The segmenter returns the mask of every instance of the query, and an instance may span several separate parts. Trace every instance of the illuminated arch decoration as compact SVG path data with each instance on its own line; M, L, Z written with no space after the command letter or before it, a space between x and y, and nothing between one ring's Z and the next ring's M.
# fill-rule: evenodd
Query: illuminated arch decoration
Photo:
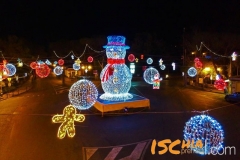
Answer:
M57 136L59 139L63 139L66 135L66 134L71 138L75 136L75 127L74 122L83 122L85 120L85 116L82 114L77 114L75 106L69 105L64 108L63 113L62 115L54 115L52 118L52 122L55 123L62 123L59 128L58 131Z
M152 64L153 62L152 58L148 58L147 60L147 64Z
M159 75L158 80L160 76L160 75L157 69L156 69L152 67L149 68L144 71L143 77L146 83L151 84L155 83L154 82L155 77L156 79L155 75L159 74L157 75Z
M44 64L40 65L37 65L36 70L35 70L37 75L41 78L43 78L47 77L50 73L50 67L49 69L48 65Z
M9 72L8 68L4 65L0 65L0 73L1 77L0 75L0 81L1 81L7 78L9 74Z
M164 64L160 66L161 71L162 70L165 70L166 66Z
M187 72L190 77L193 77L197 75L197 71L194 67L190 67Z
M221 149L223 144L224 134L224 133L220 124L210 116L202 114L203 115L198 115L191 118L186 124L184 128L184 140L187 141L189 140L189 146L193 140L195 144L198 140L201 140L203 146L202 148L196 147L198 148L190 148L196 153L201 154L203 155L213 153L217 153L218 149Z
M84 110L88 109L95 103L98 96L98 92L96 87L91 81L84 79L76 82L72 85L69 91L68 97L71 104L75 107L80 110Z
M87 59L87 60L89 63L93 62L93 57L89 56Z
M60 66L64 65L64 60L63 59L59 59L58 62L58 63Z
M80 64L74 63L73 65L73 69L77 71L78 70L80 69Z
M8 76L13 76L16 72L16 68L13 64L9 63L5 65L7 66L6 67L8 70L9 71Z
M131 48L129 46L125 45L125 37L123 36L109 36L107 37L108 41L108 44L102 47L106 48L107 62L107 64L103 69L100 74L100 77L103 90L105 93L100 96L100 99L112 101L120 101L129 99L134 98L132 94L128 93L131 87L131 83L132 75L129 69L125 63L126 49L127 49Z
M224 89L226 86L226 82L222 79L217 79L219 80L215 80L214 85L214 87L218 90L224 90Z
M133 62L135 60L135 56L133 54L129 54L128 58L129 62Z
M56 66L53 71L55 71L53 72L57 75L61 75L63 72L63 71L62 67L58 66Z

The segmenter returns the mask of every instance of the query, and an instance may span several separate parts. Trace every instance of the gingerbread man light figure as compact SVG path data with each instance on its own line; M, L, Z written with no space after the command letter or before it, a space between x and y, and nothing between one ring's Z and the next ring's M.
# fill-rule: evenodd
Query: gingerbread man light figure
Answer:
M52 118L52 122L55 123L62 123L59 128L58 131L57 137L61 139L63 139L67 133L69 137L74 137L75 135L75 130L74 121L81 122L83 122L85 120L85 116L81 114L77 114L76 112L76 108L74 106L70 105L69 105L65 107L63 111L63 115L54 115Z

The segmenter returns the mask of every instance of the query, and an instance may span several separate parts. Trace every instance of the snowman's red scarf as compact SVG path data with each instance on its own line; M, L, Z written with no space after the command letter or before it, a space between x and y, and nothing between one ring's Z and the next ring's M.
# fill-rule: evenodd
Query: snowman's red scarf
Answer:
M103 82L107 81L109 77L109 76L113 75L114 67L113 69L113 64L125 64L125 59L116 59L108 58L107 61L109 65L107 69L106 68L104 75L103 73L102 82Z

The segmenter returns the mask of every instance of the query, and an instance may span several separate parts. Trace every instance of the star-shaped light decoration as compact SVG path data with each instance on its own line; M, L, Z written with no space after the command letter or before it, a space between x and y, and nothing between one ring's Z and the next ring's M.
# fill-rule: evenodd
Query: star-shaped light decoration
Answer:
M83 122L85 120L85 116L82 114L78 114L76 113L76 109L73 105L69 105L64 108L63 113L62 115L54 115L52 118L52 122L55 123L63 123L60 126L58 130L57 136L59 139L63 139L66 135L67 132L69 138L70 136L71 138L75 136L75 128L74 123L75 121L79 122Z

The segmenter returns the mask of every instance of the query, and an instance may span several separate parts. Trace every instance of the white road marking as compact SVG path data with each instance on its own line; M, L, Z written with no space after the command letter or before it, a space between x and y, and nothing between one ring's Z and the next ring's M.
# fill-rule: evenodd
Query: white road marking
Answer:
M119 152L121 151L122 147L117 147L112 149L104 160L111 160L115 159Z
M138 144L137 145L131 154L131 155L128 156L121 159L119 160L133 160L134 159L135 160L140 159L142 152L147 142L143 142Z
M88 148L90 149L86 149L86 159L89 160L92 155L99 149L97 148Z

